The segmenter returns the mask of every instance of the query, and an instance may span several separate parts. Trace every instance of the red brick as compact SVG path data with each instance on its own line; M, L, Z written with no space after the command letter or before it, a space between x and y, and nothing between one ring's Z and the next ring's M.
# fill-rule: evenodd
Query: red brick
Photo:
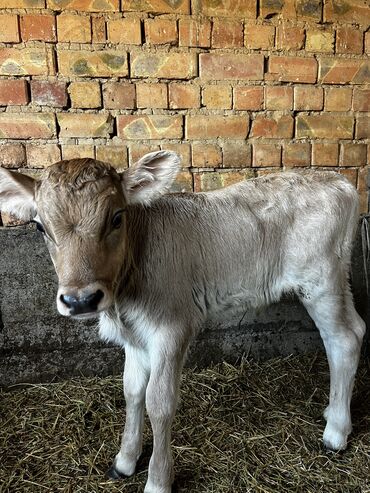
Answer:
M162 115L118 115L117 120L118 136L121 138L130 140L153 139L160 139L164 138L171 139L178 139L183 137L182 116Z
M355 87L353 91L353 110L356 111L370 111L370 88L359 88Z
M281 173L282 171L281 167L269 167L267 168L263 168L257 169L255 170L257 178L258 177L271 176L271 174Z
M323 110L323 90L321 87L309 86L294 86L294 110Z
M294 122L294 118L290 115L284 115L280 116L269 117L258 115L255 119L252 124L251 137L278 138L293 138Z
M260 0L260 15L265 18L269 18L278 15L284 19L294 20L298 19L300 20L317 21L321 21L322 6L323 0L303 0L299 1L291 0L286 0L283 2L267 0Z
M212 139L220 137L223 138L234 138L232 139L246 138L248 133L249 124L249 120L247 116L239 116L231 115L226 117L217 115L203 116L205 115L186 115L186 139Z
M327 0L324 4L324 21L329 23L334 22L341 22L369 26L370 22L370 10L367 2L362 0L347 0L346 2L342 2L339 0Z
M166 19L158 18L153 19L149 19L145 20L145 38L147 43L153 45L161 45L168 44L173 45L178 43L178 38L177 25L175 20Z
M357 117L356 118L356 130L355 135L356 139L370 139L370 115L362 115Z
M338 164L339 147L337 143L326 143L314 142L312 145L312 166L337 166Z
M222 147L223 155L223 166L226 168L242 168L251 166L251 160L252 156L251 149L251 145L242 140L241 141L225 142Z
M97 81L85 81L83 82L74 82L70 83L68 90L70 96L72 108L83 108L87 109L92 108L101 108L101 92L100 83Z
M0 0L0 8L13 9L28 9L37 8L41 9L45 8L45 0Z
M302 0L295 2L291 1L290 3L293 7L299 20L306 20L311 21L311 20L320 22L322 19L322 12L324 0Z
M339 27L336 32L336 53L346 53L361 54L363 50L363 32L357 29L353 29L352 27Z
M115 12L119 11L120 5L120 0L106 0L99 2L95 0L69 0L65 1L57 0L46 0L47 4L47 8L55 11L66 10L70 10L92 12Z
M131 77L146 77L178 79L188 79L197 75L197 57L195 53L177 53L173 52L169 53L157 52L159 53L141 53L132 55L131 66Z
M368 189L369 171L368 167L364 167L359 170L358 177L358 189L360 192L367 191Z
M279 144L263 143L253 143L253 156L252 167L281 167L281 147Z
M325 89L325 111L347 111L351 110L352 92L352 87L330 87Z
M190 14L190 0L179 0L175 1L161 0L122 0L122 11L140 11L156 13L171 13ZM120 10L118 8L114 10Z
M192 192L193 190L193 174L189 171L180 171L177 175L174 182L172 184L170 188L170 192L182 193L185 192Z
M359 212L362 213L368 213L369 207L369 193L367 192L359 192L360 200L360 205Z
M349 182L355 187L357 186L357 180L358 170L356 169L347 168L343 168L338 170L338 173L346 177Z
M26 146L27 162L28 166L34 168L45 168L56 162L60 161L61 157L61 152L59 146L55 144L38 145L32 144L27 144Z
M26 105L29 101L28 92L27 81L23 80L10 80L0 79L0 106L15 105Z
M210 47L211 28L211 24L209 20L205 19L198 20L183 18L179 19L179 46L200 47L198 48L206 47Z
M221 1L207 0L192 0L192 12L195 14L202 14L206 16L221 17L226 17L256 18L256 2L252 0L225 0Z
M26 163L26 158L25 149L22 144L4 144L0 146L0 162L2 167L9 168L18 168L23 167Z
M199 55L200 71L200 75L203 79L210 80L263 80L264 74L264 57L261 55L228 54L228 53L221 54L215 53L203 53Z
M210 85L203 88L202 101L204 106L205 106L209 109L231 109L232 105L232 90L231 86L217 85Z
M124 77L128 75L128 70L127 55L126 51L116 50L101 50L92 52L79 50L59 50L58 55L59 75L67 77L73 76L86 77Z
M56 133L55 115L50 113L0 113L0 138L9 139L19 139L42 138L46 139L55 137Z
M94 114L86 113L58 113L57 116L60 129L59 136L62 137L96 137L109 138L109 137L113 130L113 124L111 116L105 113Z
M129 162L131 167L134 163L135 163L146 154L152 152L160 150L160 146L157 144L145 144L135 143L134 145L129 147Z
M237 171L227 171L225 170L212 172L208 171L200 173L194 173L194 192L206 192L223 188L237 183L250 178L254 177L254 171L247 169L249 170Z
M317 53L334 53L334 32L317 29L312 30L308 29L306 32L306 45L305 47L306 51Z
M91 24L92 34L92 42L95 43L104 43L107 41L107 37L106 28L105 18L97 16L98 17L92 17L91 21L92 25Z
M128 167L128 155L126 146L106 145L96 146L96 159L109 163L117 169L117 171L122 171Z
M296 134L297 138L306 138L304 137L315 138L342 139L353 139L353 134L354 120L352 116L348 115L334 115L326 113L319 115L307 115L299 114L296 119Z
M366 59L355 59L333 58L324 58L319 60L319 80L321 83L334 84L344 84L346 83L361 84L369 82L370 64L370 60Z
M41 106L62 107L67 107L67 98L66 83L57 81L45 81L31 80L31 89L32 101L33 103Z
M181 166L182 168L191 166L191 149L190 144L186 143L165 143L161 144L161 149L164 150L168 150L176 152L180 157L181 159Z
M221 148L216 144L194 143L192 146L192 167L220 167L222 164L222 155Z
M57 16L58 42L91 43L92 38L91 31L91 21L89 16L78 15L67 13L63 13Z
M20 40L19 30L18 23L18 16L13 14L0 14L0 42L9 43L18 43Z
M167 84L161 84L157 83L153 84L148 84L142 83L140 84L136 84L137 104L137 108L168 108Z
M316 83L317 75L317 62L315 58L288 57L282 56L279 57L271 55L269 59L269 70L268 79L278 81L289 82Z
M275 31L275 27L268 25L247 25L245 28L245 47L252 49L261 49L265 50L274 48Z
M289 86L266 86L265 89L265 108L268 110L291 110L293 107L293 88Z
M95 158L94 146L90 144L68 144L62 146L62 156L64 160L79 158Z
M135 85L133 84L122 82L107 82L103 87L103 95L104 107L107 109L136 109L136 104Z
M277 26L276 31L276 46L278 50L300 50L303 48L305 37L305 32L303 28L293 27L289 27L282 25L284 26Z
M171 83L169 86L169 107L172 109L177 109L200 108L200 88L201 87L189 84L184 84Z
M224 187L230 186L241 182L247 179L254 178L255 174L254 170L248 169L243 169L245 170L232 171L224 170L224 171L220 173L221 177L222 185Z
M264 93L263 87L259 86L252 86L246 87L242 86L238 86L234 88L234 108L238 110L248 110L255 111L263 109Z
M366 165L367 157L367 148L366 144L350 143L342 144L341 145L340 160L339 162L340 166L344 166L357 167Z
M243 46L243 26L241 22L225 19L216 18L213 23L212 34L212 48L235 48Z
M20 26L22 38L23 41L28 41L32 40L41 41L52 42L56 41L56 36L55 17L52 15L44 15L29 14L21 16L20 22Z
M12 48L0 48L0 75L12 75L16 76L25 75L54 75L55 71L53 53L45 47L39 48L34 47L18 49Z
M115 43L122 43L132 45L141 45L142 41L141 28L141 22L139 18L124 18L118 19L108 20L107 26L108 30L108 38L110 42Z
M368 54L370 54L370 31L368 31L365 33L364 48L364 52Z
M301 167L305 167L310 165L311 157L311 144L304 142L306 143L290 143L284 144L283 150L282 165L288 168Z

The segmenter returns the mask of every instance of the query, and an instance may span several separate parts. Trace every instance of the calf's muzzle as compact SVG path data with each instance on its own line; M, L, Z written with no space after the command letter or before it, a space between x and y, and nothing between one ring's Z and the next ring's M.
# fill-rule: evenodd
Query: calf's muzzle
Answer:
M95 292L79 298L75 296L64 294L60 294L60 299L65 306L70 309L70 316L89 313L96 312L98 307L99 302L103 299L104 293L99 289Z
M89 318L89 316L93 317L100 312L109 308L113 300L111 291L102 282L96 282L82 288L67 286L60 286L57 295L57 304L58 310L62 315L76 317Z

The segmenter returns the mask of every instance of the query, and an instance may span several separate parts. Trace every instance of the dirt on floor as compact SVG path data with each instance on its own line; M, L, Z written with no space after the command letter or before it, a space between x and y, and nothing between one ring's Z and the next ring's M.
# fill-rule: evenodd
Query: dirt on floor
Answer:
M370 361L363 361L359 370L352 406L354 427L347 451L335 454L326 452L322 445L323 422L322 413L328 401L329 379L327 364L323 355L314 355L276 359L261 363L243 360L234 366L225 363L203 370L186 370L183 377L180 403L173 428L173 447L175 459L176 491L190 493L246 493L250 492L277 493L324 493L370 493ZM151 436L149 424L145 427L145 450L136 475L124 481L114 482L105 479L104 475L118 449L124 418L124 403L120 377L98 379L80 378L61 383L17 386L1 391L0 400L0 493L36 492L71 493L119 492L134 493L143 491L151 447Z

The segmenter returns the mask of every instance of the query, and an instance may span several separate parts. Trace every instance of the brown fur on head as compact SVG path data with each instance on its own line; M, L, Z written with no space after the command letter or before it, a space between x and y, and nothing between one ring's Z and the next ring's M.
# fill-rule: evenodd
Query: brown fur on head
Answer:
M148 205L172 182L178 170L179 158L174 152L160 151L146 155L133 167L120 174L108 164L92 159L75 159L59 162L46 169L40 181L36 181L26 176L0 168L0 209L8 211L24 219L33 219L42 231L58 276L59 284L57 299L58 310L64 315L73 315L83 317L90 316L108 308L113 302L115 281L125 261L125 239L126 227L125 210L132 204L142 203Z

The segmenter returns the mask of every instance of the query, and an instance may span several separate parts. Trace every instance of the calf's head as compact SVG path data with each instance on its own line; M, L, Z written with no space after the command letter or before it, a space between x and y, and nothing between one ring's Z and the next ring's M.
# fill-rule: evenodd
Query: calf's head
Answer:
M170 186L177 173L180 161L179 157L171 151L160 151L147 154L132 167L120 174L108 164L92 159L76 159L58 162L45 170L41 179L37 180L25 175L0 168L0 210L10 213L24 220L32 220L37 223L37 227L43 234L57 274L59 283L57 298L57 308L62 315L88 318L110 307L113 302L115 284L125 261L126 249L126 213L129 207L136 204L148 205Z

